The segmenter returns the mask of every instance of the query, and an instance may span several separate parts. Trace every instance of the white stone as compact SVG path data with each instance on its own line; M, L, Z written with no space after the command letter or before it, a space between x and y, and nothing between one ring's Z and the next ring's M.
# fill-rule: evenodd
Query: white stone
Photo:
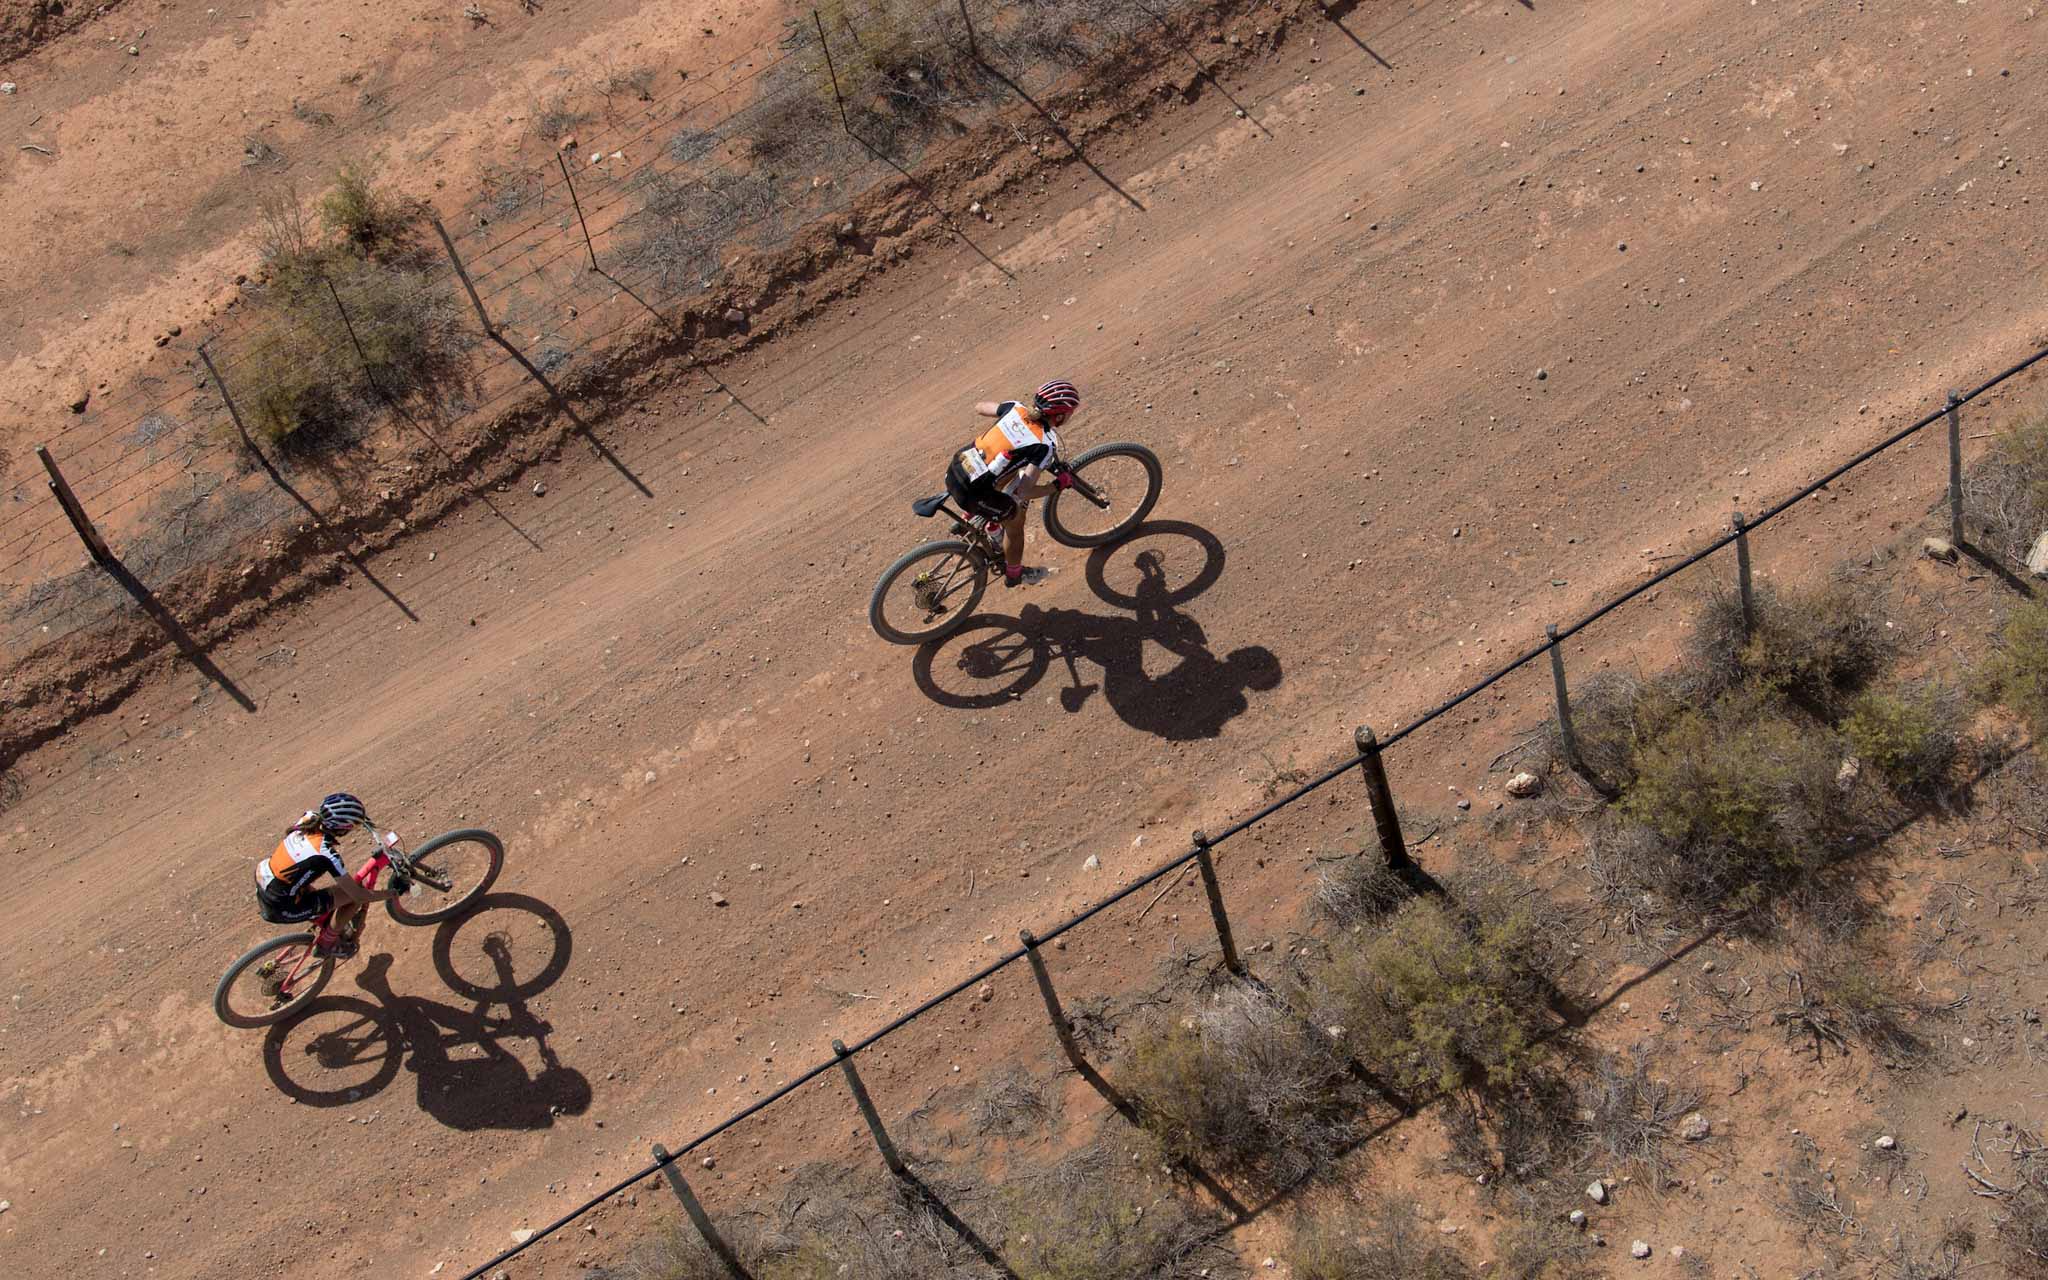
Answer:
M1596 1180L1587 1186L1586 1193L1587 1197L1597 1204L1606 1204L1608 1199L1608 1190L1602 1181Z
M1922 546L1923 554L1929 557L1945 563L1955 563L1958 557L1957 547L1945 539L1930 536L1924 540Z
M1882 1150L1894 1150L1897 1146L1897 1139L1891 1135L1883 1135L1876 1139L1875 1145Z
M1635 1240L1631 1245L1630 1252L1633 1257L1639 1259L1646 1259L1652 1254L1651 1246L1642 1240Z
M535 1237L536 1233L533 1229L522 1228L511 1231L511 1236L515 1244L524 1245L528 1243Z
M1539 795L1543 788L1543 780L1536 774L1523 770L1510 778L1506 785L1506 790L1509 795L1518 798L1527 798Z
M2048 531L2044 531L2035 541L2028 555L2027 566L2030 573L2037 577L2048 577Z
M1568 1216L1569 1223L1576 1228L1583 1228L1587 1221L1587 1216L1583 1210L1573 1209Z
M1099 870L1101 865L1098 855L1091 854L1084 860L1083 869L1087 871L1094 871Z
M1685 1117L1682 1122L1680 1132L1683 1139L1687 1141L1701 1141L1711 1134L1711 1123L1703 1114L1695 1112Z

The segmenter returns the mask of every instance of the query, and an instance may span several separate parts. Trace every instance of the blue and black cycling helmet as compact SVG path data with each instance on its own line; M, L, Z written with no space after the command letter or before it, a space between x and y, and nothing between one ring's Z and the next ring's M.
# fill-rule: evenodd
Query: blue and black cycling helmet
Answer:
M369 817L362 801L351 793L333 793L324 798L318 810L318 822L323 833L331 838L340 837L355 829L369 824Z
M1034 408L1041 414L1051 419L1055 425L1062 423L1080 407L1081 401L1078 391L1070 381L1054 380L1041 386L1033 397Z

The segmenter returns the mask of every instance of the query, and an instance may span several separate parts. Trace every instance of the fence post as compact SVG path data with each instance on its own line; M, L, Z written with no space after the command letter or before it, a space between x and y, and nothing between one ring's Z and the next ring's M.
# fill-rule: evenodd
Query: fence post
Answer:
M1947 417L1949 448L1949 479L1948 484L1951 521L1951 544L1959 548L1965 545L1963 510L1964 506L1962 480L1962 455L1959 410L1962 400L1958 392L1950 391L1947 400Z
M1049 971L1040 950L1040 941L1028 930L1020 930L1020 939L1026 949L1026 956L1063 1053L1073 1068L1113 1106L1121 1113L1135 1121L1136 1113L1131 1104L1102 1077L1081 1053L1050 977Z
M1732 515L1738 561L1739 589L1745 636L1753 635L1756 625L1750 551L1747 536L1748 525L1742 512L1738 510Z
M958 5L968 36L970 53L977 62L982 61L978 46L978 38L976 30L965 0L958 0Z
M442 241L452 265L472 302L487 336L495 338L497 334L456 250L452 240L437 216L431 220L434 227Z
M907 1176L908 1170L886 1131L854 1065L851 1054L840 1040L834 1039L831 1046L841 1068L851 1093L889 1170L898 1177Z
M33 450L48 473L50 490L93 559L103 567L113 561L113 557L102 536L85 512L54 459L45 446L38 444Z
M600 270L578 195L565 159L561 152L557 151L557 159L579 221L589 258L591 270L596 271Z
M674 1159L662 1144L657 1143L651 1148L671 1189L681 1202L686 1214L709 1248L735 1280L752 1280L725 1240L721 1237L677 1168Z
M1361 755L1361 763L1382 853L1390 870L1399 870L1412 865L1405 843L1384 766L1381 750L1374 732L1369 726L1360 726L1355 732L1355 742Z
M1192 834L1197 860L1215 926L1218 934L1225 965L1234 974L1244 977L1245 969L1236 949L1219 882L1214 868L1210 841L1205 832L1198 830Z
M836 74L836 68L825 31L818 10L814 8L812 14L831 79L835 100L844 131L851 135L851 130Z

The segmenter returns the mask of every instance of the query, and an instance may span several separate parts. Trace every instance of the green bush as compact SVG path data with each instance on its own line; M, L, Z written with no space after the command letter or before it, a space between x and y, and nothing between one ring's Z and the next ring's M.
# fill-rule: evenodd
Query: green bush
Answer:
M1784 714L1766 692L1750 688L1727 695L1707 710L1684 710L1636 759L1637 776L1618 801L1618 813L1656 837L1634 848L1640 864L1628 879L1696 907L1745 909L1763 904L1770 889L1824 866L1854 824L1854 788L1839 776L1844 757L1839 743L1827 731Z
M1635 778L1637 757L1671 722L1685 706L1674 681L1668 678L1644 679L1626 671L1600 672L1570 692L1575 741L1582 759L1593 776L1612 786L1625 786ZM1554 719L1550 726L1552 767L1566 759Z
M1534 910L1511 911L1497 919L1462 922L1435 899L1419 899L1400 909L1378 933L1340 939L1315 977L1317 1022L1324 1022L1367 1067L1408 1089L1451 1089L1508 1086L1536 1055L1544 984L1524 958L1536 941Z
M2005 705L2026 720L2037 742L2048 735L2048 604L2031 599L2013 608L2000 632L1998 651L1979 676L1981 692Z
M1843 698L1865 686L1887 666L1896 648L1896 638L1865 605L1865 597L1846 584L1831 583L1816 589L1783 592L1761 585L1754 592L1756 623L1754 633L1746 633L1740 599L1733 593L1717 594L1700 610L1687 646L1692 688L1689 699L1697 706L1745 685L1761 688L1832 718Z
M1872 767L1899 793L1912 797L1937 793L1947 784L1960 752L1964 719L1964 704L1951 688L1928 681L1917 686L1866 690L1852 701L1840 728L1855 756Z
M1074 1157L1044 1175L1017 1180L1004 1188L1000 1201L1002 1257L1019 1280L1114 1280L1158 1277L1164 1280L1221 1272L1216 1264L1228 1260L1228 1252L1210 1242L1221 1223L1199 1215L1169 1189L1150 1191L1134 1180L1129 1162L1113 1160L1106 1152L1093 1151Z
M1458 1253L1432 1229L1423 1229L1414 1202L1388 1197L1363 1205L1327 1206L1296 1223L1284 1254L1294 1280L1472 1280L1475 1272Z
M1340 1148L1355 1132L1343 1085L1346 1063L1328 1034L1310 1024L1296 1008L1259 987L1241 987L1223 991L1190 1011L1155 1016L1135 1033L1121 1081L1134 1094L1145 1127L1171 1157L1187 1159L1222 1172L1286 1182L1310 1171Z
M390 259L408 248L423 211L417 203L379 190L368 168L351 161L337 169L334 185L322 198L318 207L323 225L361 258Z

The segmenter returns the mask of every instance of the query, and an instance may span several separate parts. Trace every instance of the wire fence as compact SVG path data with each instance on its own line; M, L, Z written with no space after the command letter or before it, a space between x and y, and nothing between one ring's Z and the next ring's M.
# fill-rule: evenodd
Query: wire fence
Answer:
M1753 534L1935 424L1946 424L1948 537L1959 551L1984 556L1967 537L1960 410L2048 359L2046 346L1967 391L1952 392L1941 406L1880 440L1750 518L1734 512L1730 530L1564 626L1546 627L1544 638L1381 738L1369 726L1358 729L1353 752L1242 819L1213 834L1197 831L1187 850L1162 862L1092 905L1037 932L1023 931L1017 946L851 1044L833 1041L833 1053L716 1125L673 1147L656 1145L654 1159L534 1232L529 1238L468 1271L463 1280L477 1280L566 1228L602 1204L651 1177L664 1176L713 1252L730 1257L730 1249L676 1166L680 1160L835 1072L890 1174L909 1178L911 1171L862 1078L857 1059L933 1012L968 995L1022 963L1029 969L1059 1050L1069 1065L1115 1106L1121 1097L1082 1051L1046 960L1046 947L1059 947L1071 936L1152 888L1196 870L1221 966L1235 976L1247 975L1215 855L1218 848L1279 818L1342 777L1358 772L1366 787L1377 849L1392 869L1413 866L1409 834L1404 832L1387 765L1387 753L1429 728L1454 725L1454 716L1488 693L1504 693L1509 682L1522 682L1523 694L1548 671L1557 727L1568 759L1575 755L1564 644L1631 604L1655 600L1663 586L1731 547L1737 553L1732 582L1746 612L1754 610Z
M468 435L539 387L561 412L578 378L602 371L596 355L618 336L656 326L687 343L734 333L784 286L745 265L792 244L807 227L840 226L868 192L902 186L916 216L832 237L845 250L903 234L929 214L969 244L971 216L937 207L911 169L930 148L991 128L1036 146L1064 138L1058 96L1132 48L1134 37L1163 29L1200 0L831 0L766 44L657 95L658 77L617 75L599 87L613 120L600 130L567 105L543 106L550 154L536 165L494 171L479 194L448 217L445 256L430 235L410 262L422 307L473 309L478 325L452 335L434 378L395 389L363 341L387 297L344 279L328 291L334 313L278 305L276 284L255 283L205 331L166 341L180 368L147 373L44 441L82 511L137 578L157 585L261 547L272 556L332 553L357 521L399 514L404 498L363 493L343 458L308 456L288 438L291 413L270 410L277 385L320 369L322 384L341 388L333 428L300 436L327 452L385 424L435 441ZM42 468L25 456L0 483L0 627L17 662L133 611L130 596L92 564L80 566L72 513L47 498Z

